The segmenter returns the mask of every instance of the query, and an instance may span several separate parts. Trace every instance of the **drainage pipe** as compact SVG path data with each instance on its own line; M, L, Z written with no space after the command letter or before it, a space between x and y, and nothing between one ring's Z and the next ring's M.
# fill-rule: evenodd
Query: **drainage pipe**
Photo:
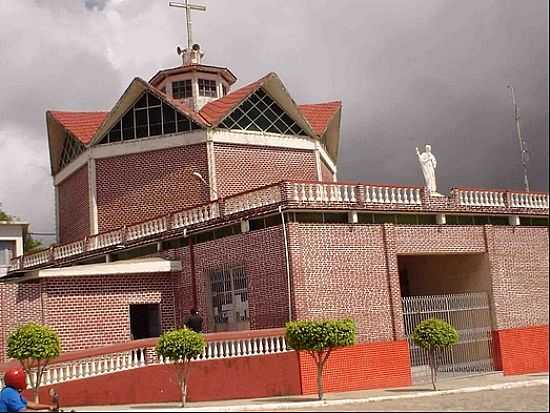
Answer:
M287 279L288 291L288 317L289 321L292 321L292 316L291 295L291 282L290 273L289 260L288 241L286 228L286 224L284 214L282 210L282 206L279 204L279 212L281 216L284 240L285 252L285 259Z

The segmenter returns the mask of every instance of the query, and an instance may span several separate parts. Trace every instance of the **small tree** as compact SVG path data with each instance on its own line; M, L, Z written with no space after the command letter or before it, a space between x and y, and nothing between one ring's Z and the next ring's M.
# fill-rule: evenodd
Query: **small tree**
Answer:
M8 347L7 352L8 357L18 360L22 365L30 381L31 387L33 391L34 402L39 403L38 390L41 383L43 373L50 360L59 356L61 350L60 341L55 331L46 326L33 323L29 323L20 327L9 336L7 344Z
M174 362L176 370L177 379L180 390L182 407L185 407L187 392L188 381L190 372L191 362L193 358L199 355L203 352L205 345L205 341L202 335L186 328L166 332L162 334L156 347L156 353L160 356L167 358Z
M431 377L433 389L437 390L436 384L439 365L439 359L441 355L441 351L452 346L458 342L459 335L456 329L444 320L431 318L420 322L414 329L412 338L416 345L427 351L428 355L428 360L431 372Z
M355 343L356 329L354 321L350 320L328 320L324 321L295 321L286 323L286 336L288 344L291 348L308 353L315 361L317 368L317 377L318 397L321 401L324 396L322 377L324 367L332 351L336 348L350 346Z
M27 252L41 248L43 244L40 240L36 240L30 235L28 235L25 240L24 245L24 252Z

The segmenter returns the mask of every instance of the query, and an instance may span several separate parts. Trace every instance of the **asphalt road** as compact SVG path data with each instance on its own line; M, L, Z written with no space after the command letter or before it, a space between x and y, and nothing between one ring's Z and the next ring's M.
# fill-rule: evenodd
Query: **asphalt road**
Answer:
M452 412L469 411L485 412L504 411L534 411L549 412L549 385L538 385L528 387L485 391L409 399L387 401L371 402L356 404L321 407L312 409L290 410L284 411L363 411L373 412L396 411L448 411Z

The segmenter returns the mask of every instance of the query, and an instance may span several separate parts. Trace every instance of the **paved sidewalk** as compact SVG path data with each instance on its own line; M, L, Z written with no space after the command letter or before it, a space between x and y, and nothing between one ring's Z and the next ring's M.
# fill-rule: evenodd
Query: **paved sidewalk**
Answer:
M315 396L287 396L253 399L247 399L204 402L190 402L184 410L176 403L106 406L99 406L77 407L78 411L125 411L129 412L150 411L160 412L191 411L267 411L291 409L304 409L325 406L339 406L350 404L389 400L394 400L424 397L436 397L440 395L463 393L543 385L548 385L549 381L548 373L535 373L526 375L510 376L504 376L502 372L458 378L441 379L438 383L439 392L432 391L431 383L398 388L358 391L326 394L326 400L318 401Z

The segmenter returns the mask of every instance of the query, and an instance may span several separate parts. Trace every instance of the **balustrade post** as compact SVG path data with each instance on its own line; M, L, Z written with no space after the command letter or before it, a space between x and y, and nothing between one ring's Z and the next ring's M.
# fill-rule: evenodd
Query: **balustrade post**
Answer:
M367 186L361 185L350 185L350 194L353 198L354 193L356 194L356 198L355 201L358 205L363 206L364 206L370 202L370 199Z

